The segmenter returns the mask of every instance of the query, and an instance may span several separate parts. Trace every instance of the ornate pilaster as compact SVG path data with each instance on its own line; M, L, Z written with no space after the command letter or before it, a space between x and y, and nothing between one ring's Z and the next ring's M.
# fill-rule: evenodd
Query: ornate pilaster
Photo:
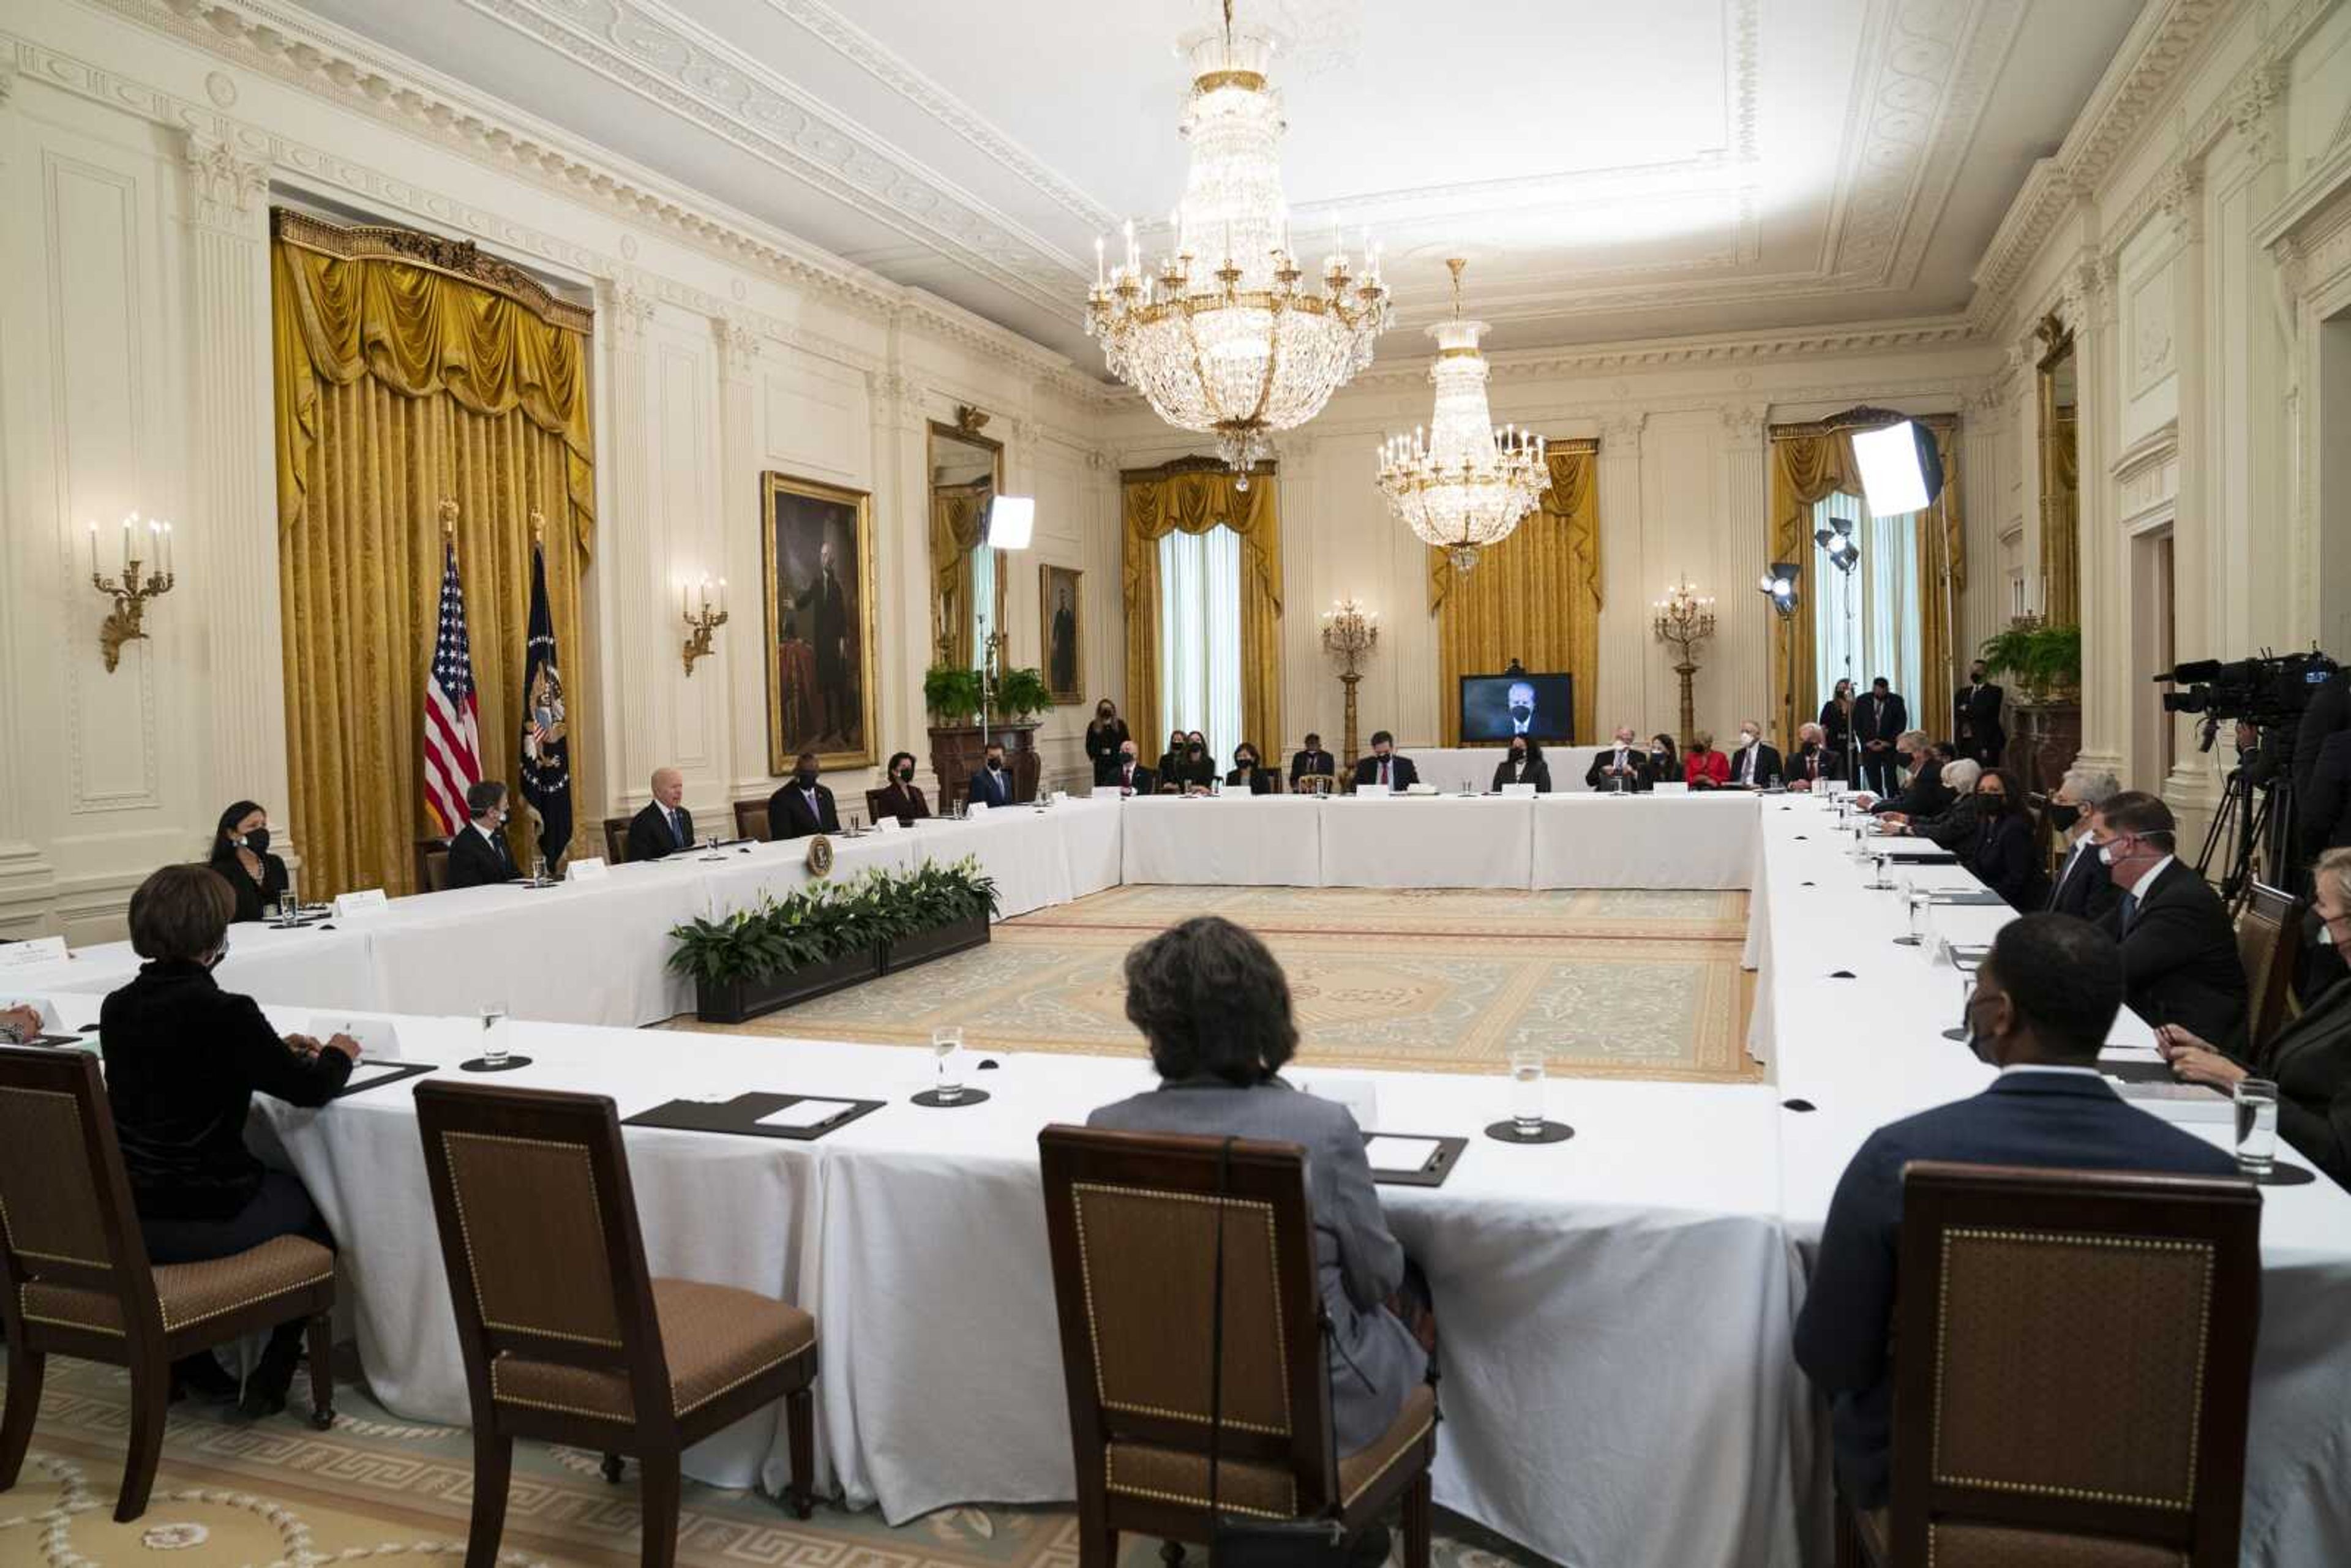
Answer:
M920 386L896 368L894 328L891 363L866 373L874 509L879 544L877 569L884 587L879 655L886 700L882 721L886 734L911 739L925 735L928 720L922 698L923 676L935 654L933 622L934 600L930 552L927 429Z
M190 493L176 502L187 587L201 598L205 643L208 798L256 797L281 807L287 798L282 616L274 461L267 235L267 168L229 143L190 132L183 142L182 217L185 230Z
M1770 562L1766 406L1757 403L1721 407L1723 488L1727 507L1726 530L1717 535L1715 580L1705 587L1715 596L1722 628L1716 648L1723 654L1709 672L1714 728L1725 734L1741 718L1755 717L1765 723L1768 734L1785 728L1785 715L1772 712L1770 651L1778 619L1760 595L1743 591L1767 572ZM1739 657L1741 649L1752 650L1754 657Z
M2118 447L2123 381L2116 319L2118 261L2115 256L2090 255L2074 267L2064 287L2074 321L2079 415L2077 424L2080 615L2083 632L2083 761L2130 778L2129 738L2135 693L2127 612L2129 562L2125 553L2110 467Z
M731 584L733 605L741 607L716 634L714 649L724 655L714 669L706 661L695 674L709 684L701 696L715 746L714 766L723 787L730 796L766 776L767 759L758 739L765 727L729 721L731 716L761 712L765 683L765 626L758 611L764 569L763 526L741 526L762 518L761 473L764 466L755 413L762 335L753 323L735 316L712 319L719 373L719 507L700 547ZM720 692L727 700L710 707Z
M1647 601L1642 588L1645 578L1638 545L1644 531L1641 465L1646 411L1628 411L1604 417L1600 422L1599 502L1604 601L1601 612L1594 728L1604 736L1620 721L1639 725L1652 710L1664 712L1667 695L1661 691L1655 706L1648 699L1647 674L1653 661L1647 624Z
M2271 62L2252 69L2227 108L2230 120L2253 162L2264 165L2283 157L2284 106L2290 74L2283 63Z
M666 572L653 555L648 454L656 449L656 434L649 423L645 338L656 302L632 279L599 280L596 343L601 356L609 421L599 438L599 469L610 472L616 526L593 573L611 656L606 661L603 781L608 799L593 807L598 812L627 802L655 765L646 748L653 737L669 733L653 684L677 668L663 614L673 605Z

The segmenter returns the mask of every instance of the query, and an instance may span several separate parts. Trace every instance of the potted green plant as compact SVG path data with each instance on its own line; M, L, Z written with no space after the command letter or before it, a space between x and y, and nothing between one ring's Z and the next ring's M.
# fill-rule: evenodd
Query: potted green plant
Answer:
M1037 667L1023 667L1006 671L994 685L990 693L992 713L1001 718L1021 720L1048 711L1055 705L1049 686Z
M979 871L977 861L968 857L950 866L927 861L896 880L899 902L907 927L889 943L883 958L884 972L895 971L987 943L998 897L995 883Z
M926 670L925 677L925 697L927 712L935 720L951 726L977 721L983 704L980 671L937 664Z
M2071 701L2078 695L2081 667L2081 628L2076 624L2053 626L2025 623L2014 625L1985 641L1980 650L1989 674L2012 675L2020 688L2022 700L2033 703Z

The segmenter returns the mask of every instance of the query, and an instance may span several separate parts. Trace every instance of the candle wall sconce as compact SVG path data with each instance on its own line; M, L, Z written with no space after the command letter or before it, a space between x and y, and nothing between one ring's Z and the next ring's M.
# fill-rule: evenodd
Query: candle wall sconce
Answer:
M148 602L170 591L175 580L172 570L172 523L152 517L142 524L134 512L123 521L120 578L108 578L98 567L98 524L89 523L92 585L113 604L101 625L100 639L104 666L110 674L118 670L122 644L146 637L142 617Z
M687 589L681 588L681 616L689 633L682 644L682 658L685 675L690 678L696 662L713 652L713 631L729 621L725 601L726 585L724 578L717 580L718 599L714 605L711 595L712 580L705 576L701 580L698 607L689 604Z

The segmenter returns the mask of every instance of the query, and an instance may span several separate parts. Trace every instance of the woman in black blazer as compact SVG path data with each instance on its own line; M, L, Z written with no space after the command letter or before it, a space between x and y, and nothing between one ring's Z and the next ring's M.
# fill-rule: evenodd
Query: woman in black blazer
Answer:
M1531 783L1539 795L1552 792L1552 779L1539 743L1527 737L1513 736L1505 759L1499 763L1494 774L1491 788L1497 794L1508 784Z
M283 860L269 852L270 835L266 810L255 801L239 800L222 812L207 863L228 882L234 900L233 922L256 922L269 917L289 882Z
M1131 736L1124 719L1118 716L1114 704L1105 697L1098 704L1096 715L1085 732L1084 749L1091 761L1094 784L1099 787L1114 782L1120 771L1120 747Z
M1273 793L1279 775L1265 768L1255 747L1245 742L1236 748L1234 768L1223 779L1227 789L1246 789L1252 796Z
M211 971L227 951L235 900L228 883L206 867L173 864L153 873L133 895L128 908L132 946L144 962L135 977L101 1002L99 1040L109 1101L141 1230L153 1264L184 1264L232 1257L279 1236L300 1235L331 1247L333 1241L298 1176L264 1167L245 1143L252 1096L261 1092L303 1107L325 1106L346 1083L360 1048L346 1035L321 1043L303 1035L279 1037L252 998L222 991ZM303 1323L280 1325L244 1391L241 1411L254 1420L282 1409L301 1347ZM235 1396L235 1381L204 1353L174 1364L175 1380L187 1391L220 1397Z
M2006 768L1983 771L1973 792L1978 830L1972 845L1959 850L1961 860L1970 873L2020 913L2036 910L2043 895L2033 853L2033 831L2020 780Z
M1845 779L1850 760L1850 746L1855 701L1852 679L1846 678L1836 682L1832 696L1822 706L1817 721L1824 733L1824 745L1835 770L1830 777Z
M923 791L914 784L915 760L912 754L901 751L891 756L885 770L885 786L875 793L874 804L880 812L894 816L901 826L911 826L914 821L930 817L931 813Z

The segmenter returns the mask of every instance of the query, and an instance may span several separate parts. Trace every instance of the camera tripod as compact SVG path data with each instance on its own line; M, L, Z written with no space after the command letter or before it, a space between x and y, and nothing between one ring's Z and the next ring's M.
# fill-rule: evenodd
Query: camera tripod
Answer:
M2292 857L2294 821L2290 774L2283 768L2266 787L2257 782L2243 761L2228 775L2223 798L2214 815L2195 863L2199 874L2210 882L2209 868L2222 843L2229 844L2230 864L2217 885L2225 902L2234 910L2249 896L2260 873L2278 885L2285 886L2296 864Z

